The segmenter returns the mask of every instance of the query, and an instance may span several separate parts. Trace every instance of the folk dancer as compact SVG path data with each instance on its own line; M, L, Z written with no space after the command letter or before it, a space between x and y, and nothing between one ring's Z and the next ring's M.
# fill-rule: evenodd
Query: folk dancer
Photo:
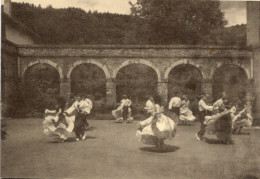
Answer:
M212 116L206 116L205 119L206 119L204 123L206 123L207 127L206 130L209 135L213 135L215 134L220 141L224 144L232 144L234 143L232 139L231 138L231 123L230 117L236 110L236 108L234 107L227 109L223 107L225 105L221 105L219 109L220 112Z
M221 97L222 98L220 98L213 104L214 112L214 113L218 113L218 109L223 105L223 101L227 99L227 96L225 92L222 92Z
M244 128L242 127L251 127L252 125L253 119L251 113L251 107L249 105L245 105L243 110L240 111L237 115L233 114L232 114L231 118L232 116L232 133L235 134L240 134L242 129Z
M180 110L180 123L185 124L186 126L187 122L189 123L194 121L195 119L195 117L192 112L189 108L190 102L186 95L183 95L182 100L182 102Z
M200 100L198 104L199 106L199 108L198 117L201 123L201 128L199 132L197 133L196 134L196 138L198 141L203 140L203 137L205 133L206 124L204 123L205 119L205 115L206 116L208 111L212 111L213 110L213 106L210 106L206 104L206 100L210 97L209 96L208 94L204 94Z
M224 144L233 144L234 142L232 139L232 115L236 110L236 109L234 106L232 107L229 105L228 100L223 100L223 104L219 107L219 113L210 117L211 116L206 116L206 122L205 120L207 127L207 133L211 134L215 134L220 141Z
M116 122L126 122L126 123L131 121L132 120L134 119L131 116L131 110L130 106L132 105L132 101L129 99L128 99L126 95L123 95L123 99L121 101L120 105L117 109L112 111L112 115L116 118Z
M87 116L90 112L92 108L92 103L89 99L85 99L84 95L82 96L78 95L75 102L73 104L66 112L66 115L69 115L76 111L75 122L74 127L74 131L76 136L76 140L85 140L86 136L86 130L89 126L89 125L86 118L87 118Z
M173 138L176 134L176 130L174 121L162 113L163 111L163 107L161 107L160 102L160 98L155 96L155 100L151 99L146 102L146 107L144 108L148 111L147 112L151 114L151 116L145 120L139 123L138 129L136 133L136 135L139 141L145 144L157 145L156 146L157 148L161 148L164 144L164 140Z
M68 139L68 138L74 127L74 122L75 118L74 116L70 117L66 117L63 113L65 106L66 105L60 104L64 102L60 102L59 106L57 103L56 107L57 108L52 110L46 109L45 112L45 118L43 122L44 134L51 136L56 135L61 139L61 142L63 142Z
M178 119L177 122L178 122L180 115L180 108L182 103L181 99L177 93L176 93L174 97L172 98L171 99L169 103L169 110L173 112L174 115L173 118L177 118Z

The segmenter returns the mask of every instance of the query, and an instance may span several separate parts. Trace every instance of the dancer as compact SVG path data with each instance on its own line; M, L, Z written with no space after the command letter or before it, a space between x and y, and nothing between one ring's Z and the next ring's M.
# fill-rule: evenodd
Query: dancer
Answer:
M139 123L138 129L136 135L138 138L138 140L146 144L149 144L156 145L157 148L161 148L164 144L164 140L169 139L170 139L175 136L176 132L175 125L174 121L162 113L163 111L162 107L160 105L160 98L155 96L154 101L152 99L147 101L145 109L152 115L147 119Z
M45 118L43 122L44 134L51 136L60 136L58 137L62 140L60 141L63 142L68 138L69 134L70 133L71 133L74 126L74 119L76 118L71 117L67 118L63 113L65 107L65 103L64 99L60 98L56 101L55 109L51 110L47 109L45 111Z
M192 112L189 108L190 102L186 95L183 95L182 100L182 104L180 110L180 123L181 123L185 125L188 123L193 122L195 119L195 117Z
M93 105L92 101L89 98L88 99L85 94L82 95L82 99L80 103L79 110L79 118L83 118L82 119L81 121L84 123L80 124L82 132L79 133L84 133L82 137L82 140L85 140L86 136L86 131L90 126L87 121L88 120L90 119L90 115Z
M85 140L86 136L86 130L89 126L89 125L86 118L87 118L87 116L90 112L92 108L92 103L88 98L86 101L85 95L79 96L81 95L77 95L76 100L70 108L65 112L66 116L68 116L75 112L76 112L75 119L74 130L76 137L76 139L77 141L81 139L81 140Z
M174 97L172 98L171 99L169 103L169 110L172 111L175 116L177 116L177 117L179 121L180 113L180 109L182 102L180 96L179 98L179 93L175 93Z
M206 104L206 100L207 100L209 96L208 94L204 94L201 99L198 104L199 106L199 108L198 117L201 123L201 128L199 132L197 133L196 134L196 139L199 141L204 139L203 137L205 133L206 124L204 124L205 119L205 115L206 116L208 111L212 111L213 110L213 106L210 106Z
M133 120L133 118L131 116L131 109L130 107L132 103L130 99L128 99L126 95L123 95L123 100L122 98L120 106L117 109L112 111L112 115L116 118L116 122L120 122L121 123L125 122L127 123Z
M243 110L242 110L236 115L232 114L232 133L235 134L241 134L241 129L242 131L243 127L251 127L252 125L253 118L252 117L251 113L251 109L250 105L245 105Z
M219 114L215 115L216 116L214 120L212 120L212 124L211 125L214 130L213 132L211 131L207 132L210 134L216 134L217 138L224 144L233 144L234 142L232 139L232 121L231 117L232 113L234 113L236 109L235 107L231 107L228 101L229 100L224 100L222 105L219 108ZM208 128L210 126L208 122Z
M223 103L224 100L226 100L227 96L225 92L222 92L221 97L221 98L216 101L213 105L213 107L215 111L215 113L218 113L218 110Z

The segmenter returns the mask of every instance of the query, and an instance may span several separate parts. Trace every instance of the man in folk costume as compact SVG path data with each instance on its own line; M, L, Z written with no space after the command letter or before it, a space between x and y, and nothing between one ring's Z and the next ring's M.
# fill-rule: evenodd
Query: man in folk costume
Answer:
M79 123L80 123L79 114L79 108L81 100L81 96L80 95L76 95L75 97L75 101L70 108L65 111L65 115L67 116L71 115L75 112L76 112L74 125L74 129L73 129L75 133L76 137L76 140L79 140L80 136Z
M209 96L208 94L204 94L200 100L198 104L199 106L199 108L198 117L201 123L201 128L199 132L197 133L196 134L196 139L200 141L201 140L203 140L203 137L205 133L206 128L206 124L204 123L205 119L205 116L208 114L206 113L213 110L213 106L210 106L206 104L206 100L210 97Z
M179 97L178 93L175 93L175 96L172 98L171 99L169 103L169 110L173 112L178 118L179 120L180 113L180 109L182 102L181 98Z
M121 100L121 104L118 108L117 110L121 109L122 111L123 123L124 121L127 122L127 121L130 110L130 107L132 103L130 99L128 99L126 95L123 95L123 99Z
M78 129L78 133L82 136L82 140L85 140L86 138L86 130L89 126L88 122L87 121L87 120L89 117L91 110L93 106L93 104L91 100L89 99L83 94L81 97L82 97L82 101L81 99L79 106L79 111L78 116L79 120Z
M86 129L89 125L86 119L92 108L92 102L88 99L89 100L85 100L85 96L84 95L81 97L79 94L76 98L76 100L70 108L66 111L66 115L70 115L71 114L75 111L77 112L75 119L74 130L76 136L76 140L83 139L81 140L85 140L86 136ZM83 96L84 99L82 99Z

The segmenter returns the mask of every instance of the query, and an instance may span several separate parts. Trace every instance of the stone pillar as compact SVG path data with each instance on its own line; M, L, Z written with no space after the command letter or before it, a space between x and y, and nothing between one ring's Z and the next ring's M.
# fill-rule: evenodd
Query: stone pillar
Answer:
M158 83L158 93L162 100L162 102L164 105L168 103L168 81L167 79L163 79L159 82Z
M247 2L247 45L252 48L253 52L253 70L253 77L254 85L253 83L254 89L254 98L255 96L254 102L255 106L252 106L255 110L253 115L255 123L255 124L260 123L260 69L260 19L260 2L258 1L254 1L250 2L251 1Z
M247 87L248 90L246 92L246 97L245 95L246 102L250 102L250 106L252 104L253 96L253 84L251 80L248 80L247 84L248 88Z
M253 56L254 61L252 62L254 63L253 68L253 87L255 100L254 98L254 106L253 107L255 110L253 115L255 121L256 120L258 121L254 123L256 124L260 124L260 69L260 47L254 49Z
M60 95L63 97L68 101L69 101L71 93L70 78L69 79L61 78L60 81Z
M208 79L204 79L202 80L201 89L203 93L205 93L209 94L210 98L212 99L213 86L212 81L213 80Z
M260 2L254 1L248 1L247 4L247 45L250 46L258 46L260 41Z
M107 78L106 87L106 105L108 106L115 107L116 105L116 86L115 79L109 78Z

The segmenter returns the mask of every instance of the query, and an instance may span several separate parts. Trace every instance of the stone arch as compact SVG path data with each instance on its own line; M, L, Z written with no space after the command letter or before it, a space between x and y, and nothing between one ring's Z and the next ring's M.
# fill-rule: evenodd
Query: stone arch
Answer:
M22 77L24 77L25 73L26 72L28 68L32 67L32 66L37 64L44 63L49 65L53 67L58 71L60 78L63 78L63 75L62 68L55 63L49 60L43 59L38 59L38 60L31 62L24 67L22 71Z
M139 60L127 60L125 61L113 71L112 77L115 78L116 78L116 76L119 70L124 67L131 64L141 64L146 65L152 68L156 73L158 78L158 82L161 82L161 77L160 70L154 65L150 62L145 60L141 60L143 59Z
M245 65L238 63L240 62L234 61L233 62L227 63L218 63L216 68L215 69L211 71L210 75L210 79L213 79L213 77L216 71L220 68L226 65L234 65L239 67L244 70L244 71L246 74L248 79L251 79L252 78L249 68L248 69Z
M213 92L213 99L214 97L215 101L224 90L231 98L233 100L238 97L243 100L247 92L250 87L250 75L249 71L246 70L245 66L241 65L240 64L236 62L232 62L228 63L224 62L225 63L218 63L216 68L210 73L213 84L212 88Z
M164 79L168 79L169 74L173 68L179 65L184 64L189 64L197 68L200 72L204 80L206 77L205 73L201 70L200 69L200 65L195 63L191 60L183 59L184 60L179 60L171 64L170 67L167 68L164 74Z
M80 60L76 62L69 68L68 74L67 72L67 77L69 80L72 70L73 72L73 69L79 65L86 63L88 63L96 65L102 69L103 70L106 77L106 78L110 78L110 76L107 66L102 64L102 63L99 62L95 60Z

